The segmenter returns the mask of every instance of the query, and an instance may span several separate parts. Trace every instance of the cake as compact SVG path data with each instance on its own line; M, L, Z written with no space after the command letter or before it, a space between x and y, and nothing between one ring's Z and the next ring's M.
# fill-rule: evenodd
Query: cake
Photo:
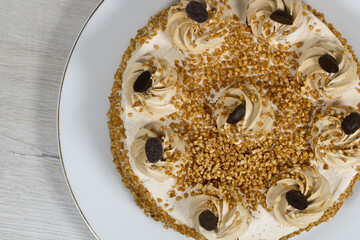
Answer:
M360 100L359 79L360 65L347 41L324 19L324 15L298 0L181 0L152 17L144 28L140 29L123 55L110 96L109 126L114 162L123 182L146 215L164 223L164 228L171 228L193 239L263 240L286 239L308 230L333 217L352 192L354 184L360 177Z

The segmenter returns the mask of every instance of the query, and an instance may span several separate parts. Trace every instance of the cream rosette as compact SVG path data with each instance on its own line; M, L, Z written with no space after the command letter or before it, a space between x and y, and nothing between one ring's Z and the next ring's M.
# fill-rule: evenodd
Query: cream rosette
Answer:
M301 56L299 60L298 79L305 82L305 86L307 86L319 93L321 97L330 98L340 98L357 78L357 65L349 53L340 44L329 42L323 42L315 45L306 50ZM335 58L338 64L339 70L337 73L328 73L319 65L319 58L326 54L330 55ZM342 53L347 52L346 56Z
M176 103L181 104L181 100L177 91L177 85L182 84L182 78L175 69L170 66L169 62L164 59L156 59L155 57L145 56L132 63L126 71L125 76L124 93L128 103L134 110L143 114L152 119L158 119L177 111ZM140 75L145 71L149 71L151 74L152 83L150 88L145 92L138 92L134 91L134 84Z
M198 53L202 53L206 50L214 48L220 45L224 40L224 38L230 31L228 26L230 22L232 14L227 5L223 1L211 0L196 0L205 6L209 14L207 22L199 23L193 20L187 15L186 8L187 4L192 0L182 0L177 4L169 9L166 31L174 46L180 50Z
M266 198L267 207L272 208L276 219L283 225L291 227L294 226L301 228L307 227L310 223L318 221L324 213L330 206L332 202L332 193L330 189L330 186L326 178L319 174L314 173L312 169L308 169L304 171L296 171L303 179L296 178L296 179L289 178L280 180L273 186L268 191ZM292 190L299 191L306 197L308 205L305 210L300 210L295 208L289 204L286 198L286 194Z
M247 21L253 33L256 37L265 37L273 47L277 47L278 44L287 45L292 45L301 41L306 36L309 31L308 24L308 18L303 15L303 4L301 0L254 0L250 5L247 11ZM288 25L279 23L272 20L269 16L277 10L282 10L287 12L293 17L293 25Z
M167 179L171 177L166 171L175 172L174 166L180 162L174 161L170 158L177 152L185 153L185 144L170 128L164 127L159 123L151 123L145 127L140 129L136 135L135 140L131 143L130 150L131 155L133 159L135 165L138 170L144 174L152 178L162 181ZM158 138L161 142L163 150L162 159L156 163L152 163L148 161L145 150L145 146L148 138L154 138L154 137Z
M360 128L351 134L346 134L342 127L342 123L346 116L352 111L347 107L332 107L326 111L325 116L321 117L314 125L312 131L313 138L312 143L315 153L316 158L334 168L342 169L351 167L360 163Z
M253 87L246 86L241 88L231 88L227 89L217 102L215 114L217 127L225 132L229 136L231 135L237 138L243 135L251 135L262 132L264 134L272 129L275 117L270 103L263 102L260 93ZM232 131L232 124L227 123L229 116L240 104L245 104L245 115L243 119L236 124L237 129L236 132Z
M198 195L193 198L190 203L189 208L189 214L195 229L205 237L210 240L220 239L227 240L232 240L236 239L244 234L247 230L250 223L252 219L251 215L248 209L241 205L238 205L230 209L229 204L225 201L221 199L218 194L214 195ZM217 227L214 230L208 231L201 226L199 222L199 217L203 212L208 210L211 211L218 217Z

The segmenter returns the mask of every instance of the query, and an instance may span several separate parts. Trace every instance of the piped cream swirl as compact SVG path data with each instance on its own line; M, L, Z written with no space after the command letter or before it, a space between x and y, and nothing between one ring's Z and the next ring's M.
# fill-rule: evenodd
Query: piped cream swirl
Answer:
M272 129L275 117L274 116L274 112L272 108L270 103L265 103L261 97L260 93L253 87L247 86L242 86L242 88L230 88L225 90L224 94L218 101L216 105L217 109L215 113L217 127L225 132L228 136L232 135L237 138L244 134L249 135L259 133L260 135L265 133ZM226 123L229 116L235 109L235 108L242 103L245 104L245 115L242 121L237 123L237 129L235 133L231 129L233 125Z
M203 23L197 23L188 16L186 12L186 6L192 0L182 0L177 4L169 9L166 31L174 46L183 51L188 51L198 53L204 52L206 50L212 49L220 45L224 41L224 37L230 32L228 25L229 25L232 14L227 5L224 1L212 0L197 0L205 6L206 6L209 16L207 21Z
M206 195L198 195L193 198L190 203L189 207L189 211L190 217L196 230L209 240L221 239L226 240L233 240L237 238L242 236L247 230L252 218L250 213L244 206L240 205L231 208L227 202L222 199L220 195L213 190L214 194ZM213 211L218 218L218 223L216 228L212 231L208 231L201 227L199 223L199 218L200 214L207 210Z
M312 144L315 150L315 154L318 159L323 162L334 168L348 168L358 164L360 164L360 129L351 134L346 134L343 130L341 125L346 116L352 111L346 107L332 107L325 112L325 116L321 117L314 125L312 131L313 139Z
M157 59L148 55L142 57L134 62L125 72L125 77L124 92L127 102L132 109L153 119L158 119L177 111L181 104L181 99L178 93L178 86L180 86L182 82L182 78L175 69L171 67L168 61L164 59ZM133 87L135 82L141 73L146 71L149 71L152 76L152 86L144 93L134 91Z
M314 173L312 168L310 168L304 171L295 171L303 178L302 181L298 177L295 179L289 178L280 180L273 186L268 191L266 198L267 207L272 208L276 219L283 225L291 227L292 226L296 226L300 228L304 228L310 224L310 223L318 221L331 204L332 200L332 194L329 183L326 178L319 174ZM300 210L296 209L289 204L286 199L286 193L291 190L296 190L301 192L307 199L309 206L304 210Z
M303 15L304 10L302 0L254 0L250 5L247 11L247 21L254 35L257 37L261 36L268 40L273 47L277 47L280 44L286 46L295 44L303 40L309 32L308 24L309 18ZM275 10L280 10L287 11L293 18L293 25L287 25L276 22L271 19L270 16Z
M185 151L185 144L170 128L163 126L159 123L151 123L145 127L140 129L136 135L134 140L131 144L130 148L130 152L135 164L136 168L144 174L152 178L162 181L167 179L170 177L169 173L175 171L175 165L180 163L174 160L175 154L184 153ZM161 141L163 148L163 155L161 160L156 163L152 163L147 160L145 149L145 145L148 138L153 138L151 137L156 137Z
M350 53L346 51L344 47L339 44L328 42L323 42L316 44L305 51L301 56L299 60L298 79L305 82L305 85L316 91L320 96L328 98L340 98L342 95L357 78L357 66ZM339 72L335 73L329 73L322 69L318 61L321 56L326 54L329 54L335 58L339 67Z

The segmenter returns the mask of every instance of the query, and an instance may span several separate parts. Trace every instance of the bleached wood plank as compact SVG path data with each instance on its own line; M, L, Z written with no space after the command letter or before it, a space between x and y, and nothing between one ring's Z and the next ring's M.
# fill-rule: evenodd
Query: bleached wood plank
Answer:
M56 116L57 96L63 70L69 53L78 33L99 0L0 0L0 239L95 239L77 211L66 185L57 151Z

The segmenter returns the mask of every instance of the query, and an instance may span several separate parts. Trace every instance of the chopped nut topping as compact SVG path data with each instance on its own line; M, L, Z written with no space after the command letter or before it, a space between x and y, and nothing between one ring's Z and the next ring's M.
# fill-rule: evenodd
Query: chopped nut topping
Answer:
M320 99L313 91L304 87L303 83L297 81L294 72L298 67L297 61L299 57L295 52L288 51L286 47L281 46L276 50L271 48L265 39L259 38L257 44L248 27L240 24L234 16L230 21L232 30L226 38L224 44L212 53L194 54L184 61L175 61L176 70L184 77L184 85L177 88L183 95L183 106L178 106L179 112L166 117L173 121L168 126L178 134L182 134L189 146L185 156L178 154L173 155L171 161L186 157L185 164L179 164L175 173L170 172L176 180L175 190L169 191L169 197L179 200L200 194L209 185L215 186L226 196L226 200L233 206L239 203L243 203L254 210L260 205L266 208L265 195L268 188L280 178L293 177L289 172L295 168L301 169L307 167L315 156L309 144L309 126L319 114L316 107L316 100ZM159 198L155 200L133 171L130 164L128 150L124 150L126 137L123 121L120 116L125 112L121 105L122 75L132 54L137 48L157 35L156 31L165 30L169 7L150 19L147 25L138 31L138 35L132 40L122 59L120 66L115 75L115 83L110 97L109 126L112 145L111 150L114 155L114 161L126 187L130 189L135 198L136 203L143 209L146 215L163 222L166 229L170 227L181 233L194 238L204 240L202 236L193 229L176 221L161 207L156 204L164 201ZM256 86L266 104L273 104L278 110L275 115L275 127L273 131L264 135L255 142L254 139L244 137L239 144L234 144L233 139L228 138L215 127L212 114L216 108L214 98L221 89L231 86L240 87L246 83ZM343 203L352 193L352 189L359 175L359 173L332 208L328 209L318 222L312 223L304 230L308 230L335 215ZM334 28L330 23L328 26L347 49L347 53L354 56L354 51ZM309 7L306 8L324 22L324 16ZM174 207L166 203L164 205L168 212L174 212ZM302 229L281 239L286 239L301 233ZM296 47L301 48L304 43L298 43ZM360 73L360 67L358 63L358 73ZM263 27L270 29L271 25Z

